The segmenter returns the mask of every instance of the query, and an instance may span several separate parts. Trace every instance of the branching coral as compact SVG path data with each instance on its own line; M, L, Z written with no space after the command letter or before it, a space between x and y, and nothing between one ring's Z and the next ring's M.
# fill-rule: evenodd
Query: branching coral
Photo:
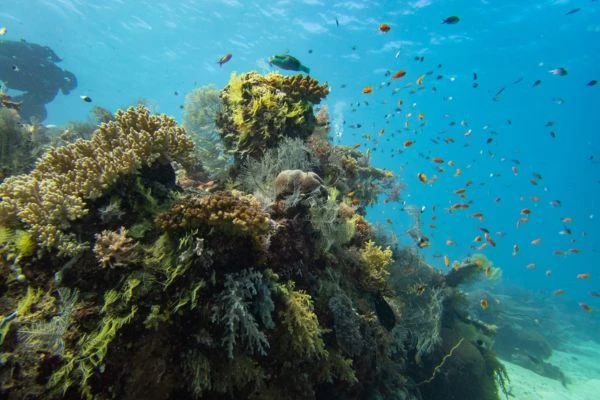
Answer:
M137 242L127 236L127 230L122 226L118 232L105 230L96 235L96 242L93 249L99 263L103 267L108 267L112 268L119 267L123 267L140 261L140 253Z
M157 221L158 225L165 229L201 229L202 232L207 233L212 229L216 229L220 232L230 235L247 235L259 241L259 236L269 233L270 228L269 215L262 210L259 203L253 195L243 195L239 192L229 191L219 191L204 196L186 195L176 200L169 210L158 216Z
M232 74L228 86L220 93L224 109L218 114L217 122L221 135L228 150L233 153L238 161L250 156L259 156L268 148L275 147L283 137L294 137L305 138L311 134L316 123L312 108L313 104L319 103L328 93L328 88L309 76L303 75L289 77L278 74L261 75L253 72L240 75Z
M10 177L0 187L0 223L7 224L21 223L27 227L41 248L58 248L62 253L71 254L76 252L82 247L66 232L72 222L87 214L86 200L98 198L122 176L136 172L145 166L176 161L188 167L193 164L193 144L182 128L178 127L174 119L166 116L151 115L146 108L139 107L117 112L116 120L101 125L90 140L79 140L67 146L52 149L44 155L30 174Z
M212 321L225 325L226 331L222 341L227 350L228 357L233 358L237 338L241 338L249 353L267 354L269 344L265 335L260 329L257 319L251 310L256 309L263 326L270 327L274 326L271 316L274 306L260 272L245 270L240 273L226 275L224 290L219 294L217 303L213 308Z

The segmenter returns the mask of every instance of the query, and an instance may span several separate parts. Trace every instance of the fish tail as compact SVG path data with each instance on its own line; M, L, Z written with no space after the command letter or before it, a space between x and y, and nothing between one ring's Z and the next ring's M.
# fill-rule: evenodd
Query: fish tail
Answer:
M301 71L307 73L305 74L309 74L310 72L310 68L309 68L305 66L301 65L299 69Z

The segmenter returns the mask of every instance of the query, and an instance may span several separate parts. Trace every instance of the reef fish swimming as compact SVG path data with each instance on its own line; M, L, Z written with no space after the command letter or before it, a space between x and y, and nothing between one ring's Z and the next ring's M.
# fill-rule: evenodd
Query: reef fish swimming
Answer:
M232 58L232 54L228 53L221 57L217 62L220 66L221 66L226 63Z
M299 60L292 56L284 54L279 54L271 56L268 61L270 65L274 65L282 69L296 71L301 71L306 73L310 73L310 69L302 64Z

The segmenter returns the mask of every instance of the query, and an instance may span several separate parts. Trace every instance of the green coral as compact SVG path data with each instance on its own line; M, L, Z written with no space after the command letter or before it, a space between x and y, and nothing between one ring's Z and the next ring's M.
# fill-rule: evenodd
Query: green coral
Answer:
M287 137L307 138L317 125L312 107L328 94L328 88L306 74L289 77L278 74L271 74L264 76L254 72L250 72L240 75L232 74L229 83L221 93L223 108L217 115L217 125L226 148L233 154L237 160L242 160L248 156L258 157L268 148L275 147L282 138Z
M182 128L178 127L174 119L166 116L151 115L146 108L138 107L117 112L115 121L102 124L94 133L90 140L79 140L66 146L51 149L38 161L34 170L29 174L10 177L0 185L0 224L19 224L27 229L41 248L56 248L67 255L77 253L82 247L68 231L70 224L88 214L86 201L100 197L123 176L134 173L145 166L176 161L186 166L194 165L193 144Z

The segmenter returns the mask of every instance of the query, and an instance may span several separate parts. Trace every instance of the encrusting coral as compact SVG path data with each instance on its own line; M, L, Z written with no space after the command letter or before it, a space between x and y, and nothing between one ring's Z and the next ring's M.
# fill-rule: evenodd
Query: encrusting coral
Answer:
M193 165L193 143L177 125L175 120L165 115L151 115L148 109L140 106L117 112L115 120L101 125L94 133L91 140L78 140L73 144L49 150L38 162L34 170L28 174L9 177L0 187L0 224L22 224L30 231L40 248L57 248L65 254L73 254L82 248L67 232L71 222L87 214L86 200L92 200L101 196L121 177L156 163L178 162L185 166Z
M242 160L249 156L260 156L266 149L274 147L285 137L307 138L316 126L316 121L313 111L313 104L318 104L329 92L329 88L307 75L298 75L290 77L274 73L264 76L254 72L250 72L240 75L233 74L228 84L221 93L222 108L217 117L217 124L226 147L235 156L236 160Z

